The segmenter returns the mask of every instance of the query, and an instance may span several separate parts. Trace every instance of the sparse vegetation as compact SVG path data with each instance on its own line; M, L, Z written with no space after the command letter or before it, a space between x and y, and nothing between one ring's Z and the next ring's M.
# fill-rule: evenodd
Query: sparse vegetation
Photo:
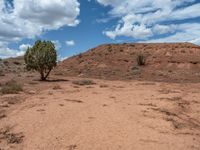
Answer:
M23 91L23 88L21 84L18 84L15 80L11 80L6 83L7 84L2 85L0 92L3 94L17 94L22 91Z
M82 53L80 53L79 55L78 53L78 58L82 58Z
M132 69L133 75L137 75L141 74L141 71L140 67L136 66L133 66Z
M9 63L9 61L5 60L4 59L3 63L6 67Z
M21 63L17 61L14 61L13 64L17 65L21 65Z
M84 85L92 85L97 84L91 80L79 80L71 82L74 84L83 86Z
M6 140L8 144L18 144L22 142L24 137L25 136L21 133L12 133L10 130L12 129L9 127L4 128L6 129L0 129L0 139Z
M5 75L1 69L0 72L0 76L5 76Z
M28 49L24 57L26 65L27 70L34 70L39 72L41 77L41 80L46 80L49 75L51 71L57 64L57 55L54 44L50 41L43 41L37 40L39 41L36 41L34 46L32 48L28 48Z
M112 46L110 45L108 45L108 51L111 52L112 52Z
M55 85L53 88L53 90L57 90L62 89L60 85Z
M103 84L98 87L102 88L105 88L110 87L106 84Z
M143 54L139 54L137 57L137 64L140 66L144 66L145 64L145 58Z
M198 64L198 61L190 61L190 63L195 65Z

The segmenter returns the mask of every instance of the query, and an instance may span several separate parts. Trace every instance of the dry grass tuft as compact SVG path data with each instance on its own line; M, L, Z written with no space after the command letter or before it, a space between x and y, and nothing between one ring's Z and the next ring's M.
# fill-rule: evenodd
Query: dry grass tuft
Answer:
M8 127L9 128L1 129L0 132L0 139L2 139L6 140L8 144L18 144L22 143L24 137L22 133L16 133L18 134L12 133L9 131L12 130Z
M11 80L7 82L5 83L7 84L2 85L0 92L3 94L17 94L22 91L23 91L23 89L22 85L18 84L15 80Z
M60 85L55 85L53 88L53 90L58 90L62 89Z
M91 80L87 80L83 79L85 80L80 80L74 81L71 83L82 86L87 85L92 85L97 84L93 81Z

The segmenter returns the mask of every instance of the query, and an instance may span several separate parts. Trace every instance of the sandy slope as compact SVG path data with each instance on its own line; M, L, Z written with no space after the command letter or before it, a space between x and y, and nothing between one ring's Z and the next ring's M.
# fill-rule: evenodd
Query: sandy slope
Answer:
M140 80L174 82L193 82L195 83L200 81L200 76L199 72L200 68L200 46L195 45L190 43L147 43L128 43L124 44L107 44L98 46L83 53L69 58L59 63L58 67L54 71L56 75L60 75L81 77L114 80ZM138 66L137 59L138 55L142 55L145 60L145 66Z
M6 138L1 136L0 141L0 149L49 150L116 150L120 149L125 150L191 150L196 150L200 149L200 94L199 92L200 84L173 84L149 82L141 82L131 81L131 82L95 80L96 85L75 87L71 82L48 83L47 88L39 93L25 96L29 97L23 102L15 105L8 109L6 117L0 120L0 126L1 130L10 127L9 132L14 133L23 140L17 143L11 144L7 143ZM59 84L62 89L53 90L54 84ZM2 95L0 98L6 97Z

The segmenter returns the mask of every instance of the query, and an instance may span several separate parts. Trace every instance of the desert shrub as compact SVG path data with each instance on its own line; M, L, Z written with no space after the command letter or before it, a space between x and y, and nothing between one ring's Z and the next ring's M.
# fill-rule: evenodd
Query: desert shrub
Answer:
M60 85L54 85L53 90L57 90L62 89Z
M131 68L133 75L137 75L141 74L141 70L139 66L135 66L135 65Z
M1 92L3 94L17 94L22 91L23 91L23 88L21 84L18 84L15 80L11 80L9 81L1 87L0 93Z
M32 81L28 83L31 85L35 85L40 83L33 81Z
M137 57L137 63L140 67L141 66L145 65L145 58L143 54L139 54Z
M4 75L3 70L0 70L0 76L5 76L5 73Z
M112 52L112 45L108 45L108 51L111 52Z
M9 62L10 61L4 60L3 63L5 66L8 66Z
M57 64L57 55L54 44L50 41L41 41L39 40L35 42L35 44L32 48L28 48L28 49L24 57L27 70L32 70L40 72L41 80L46 80L49 75L51 71Z
M108 85L104 84L103 84L98 87L103 88L105 88L110 87Z
M135 44L132 44L129 46L134 47L135 47Z
M120 52L124 52L124 50L122 49L120 49Z
M78 58L82 58L83 57L81 52L79 55L78 53Z
M24 137L25 136L21 133L13 133L9 130L11 130L11 127L4 127L6 128L1 128L0 131L0 135L2 140L6 140L7 142L7 144L18 144L22 142Z
M21 65L21 63L17 61L14 61L13 64L17 65Z
M187 52L183 49L182 48L181 53L185 53Z
M74 84L83 86L84 85L92 85L97 84L91 80L79 80L71 82Z

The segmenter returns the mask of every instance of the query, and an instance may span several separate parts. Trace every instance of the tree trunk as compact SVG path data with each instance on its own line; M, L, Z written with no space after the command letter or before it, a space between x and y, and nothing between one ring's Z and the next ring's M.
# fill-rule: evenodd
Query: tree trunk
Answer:
M52 69L50 69L46 74L46 76L44 70L42 71L40 71L41 77L42 82L43 81L47 81L46 80L50 73Z
M45 76L45 80L46 80L50 73L52 69L49 69L49 70Z
M41 79L43 81L47 80L46 79L44 75L44 72L42 71L40 71Z

